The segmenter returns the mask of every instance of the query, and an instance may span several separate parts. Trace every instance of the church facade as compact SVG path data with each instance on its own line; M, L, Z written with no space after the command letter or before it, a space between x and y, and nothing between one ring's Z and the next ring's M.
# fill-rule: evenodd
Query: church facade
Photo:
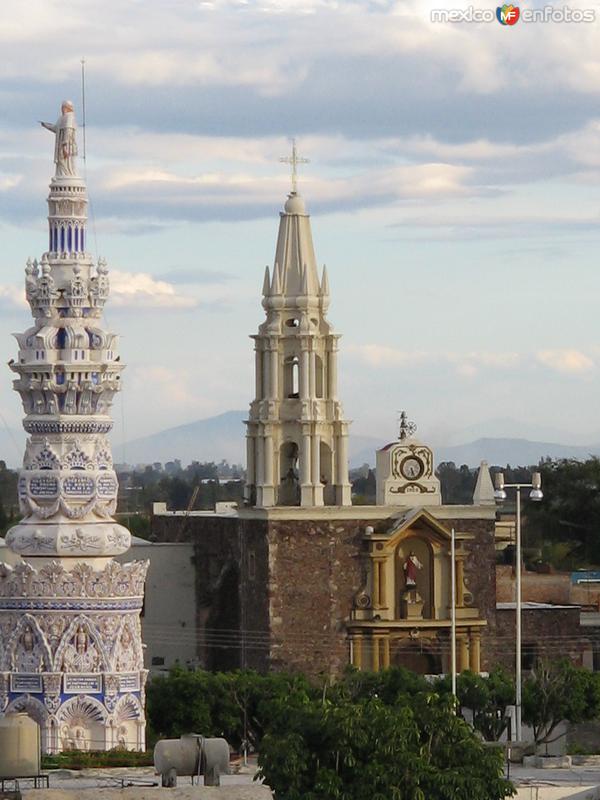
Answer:
M398 438L377 453L377 505L351 506L347 446L349 423L344 417L337 387L337 354L340 338L327 319L330 291L326 269L318 276L308 212L294 185L281 214L273 269L265 272L262 295L266 318L255 337L256 385L247 423L247 492L245 505L234 513L190 514L184 529L166 509L153 516L153 532L160 541L176 541L182 536L194 545L197 568L199 663L207 668L295 669L314 675L340 673L348 663L374 670L398 663L425 673L449 670L451 613L451 532L455 531L456 548L458 665L460 669L486 667L495 620L495 507L489 471L483 465L472 506L443 506L431 448L414 437L414 427L402 416Z

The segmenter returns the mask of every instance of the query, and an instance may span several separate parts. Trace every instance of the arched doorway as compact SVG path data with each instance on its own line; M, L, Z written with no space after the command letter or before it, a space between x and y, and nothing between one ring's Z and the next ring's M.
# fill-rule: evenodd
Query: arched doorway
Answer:
M403 638L392 642L391 651L391 663L395 666L402 667L418 674L427 675L438 675L442 673L442 661L441 656L434 644L430 642L426 643L412 640L407 638Z
M298 462L298 445L292 441L288 441L283 443L280 449L279 469L280 481L278 489L277 504L281 506L296 506L300 505L300 488Z

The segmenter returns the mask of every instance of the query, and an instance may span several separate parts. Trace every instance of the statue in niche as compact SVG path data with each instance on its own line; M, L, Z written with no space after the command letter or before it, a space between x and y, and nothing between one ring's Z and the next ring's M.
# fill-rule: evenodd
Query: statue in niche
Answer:
M423 569L423 565L416 556L415 552L411 550L402 567L405 581L405 585L400 597L400 610L401 618L406 619L422 619L423 609L423 600L417 589L417 579L418 571Z
M100 659L99 654L94 644L90 640L88 635L80 624L75 635L65 650L62 661L62 669L67 672L83 673L88 672L97 672L100 668Z
M30 628L26 628L19 640L15 658L16 669L21 672L37 673L42 671L42 658L39 651L34 634Z
M411 550L403 565L403 570L405 578L405 585L406 589L415 589L416 587L417 571L422 569L423 565L418 559L415 553Z
M120 672L136 671L137 663L136 654L134 648L134 642L129 630L126 626L122 632L120 640L120 646L116 666L116 670Z
M79 408L78 410L79 414L87 414L91 413L92 407L92 382L88 379L84 379L81 384L81 396L79 402Z
M69 414L77 414L77 382L73 379L68 380L66 393L64 401L64 413Z
M75 157L77 156L76 125L73 102L64 100L61 106L61 115L55 124L42 122L41 125L55 134L55 141L54 162L56 166L55 177L69 177L76 176Z

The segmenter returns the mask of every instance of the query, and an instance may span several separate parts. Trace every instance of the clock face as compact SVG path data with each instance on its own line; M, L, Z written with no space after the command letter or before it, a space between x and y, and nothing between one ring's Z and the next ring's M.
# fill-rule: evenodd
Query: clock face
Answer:
M419 478L422 474L424 469L423 464L420 460L413 456L409 456L403 460L400 469L402 474L406 479L415 480Z

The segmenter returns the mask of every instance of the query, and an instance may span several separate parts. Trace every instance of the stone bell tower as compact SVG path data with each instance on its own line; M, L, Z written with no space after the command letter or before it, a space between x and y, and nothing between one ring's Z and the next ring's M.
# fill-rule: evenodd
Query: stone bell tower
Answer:
M337 388L338 336L326 316L329 304L329 283L325 266L319 280L309 217L303 199L297 192L295 170L298 160L294 146L292 153L293 187L281 213L274 268L265 270L262 304L267 316L255 336L255 399L251 402L247 430L247 503L261 507L343 505L351 505L347 447L349 422L345 420Z
M147 562L118 563L112 558L130 549L130 532L114 521L118 487L107 436L113 425L109 409L119 388L123 366L117 348L117 336L105 328L101 314L109 295L108 269L101 259L95 265L86 249L87 189L76 168L76 123L72 104L64 101L57 124L41 123L55 135L55 174L49 186L49 247L40 262L28 260L24 290L33 314L33 326L16 337L19 346L18 357L9 363L25 412L23 424L29 436L18 484L19 501L23 519L7 533L6 542L22 559L14 568L0 563L0 714L24 711L40 725L44 752L52 753L67 749L144 749L145 733L144 702L144 670L140 622Z

